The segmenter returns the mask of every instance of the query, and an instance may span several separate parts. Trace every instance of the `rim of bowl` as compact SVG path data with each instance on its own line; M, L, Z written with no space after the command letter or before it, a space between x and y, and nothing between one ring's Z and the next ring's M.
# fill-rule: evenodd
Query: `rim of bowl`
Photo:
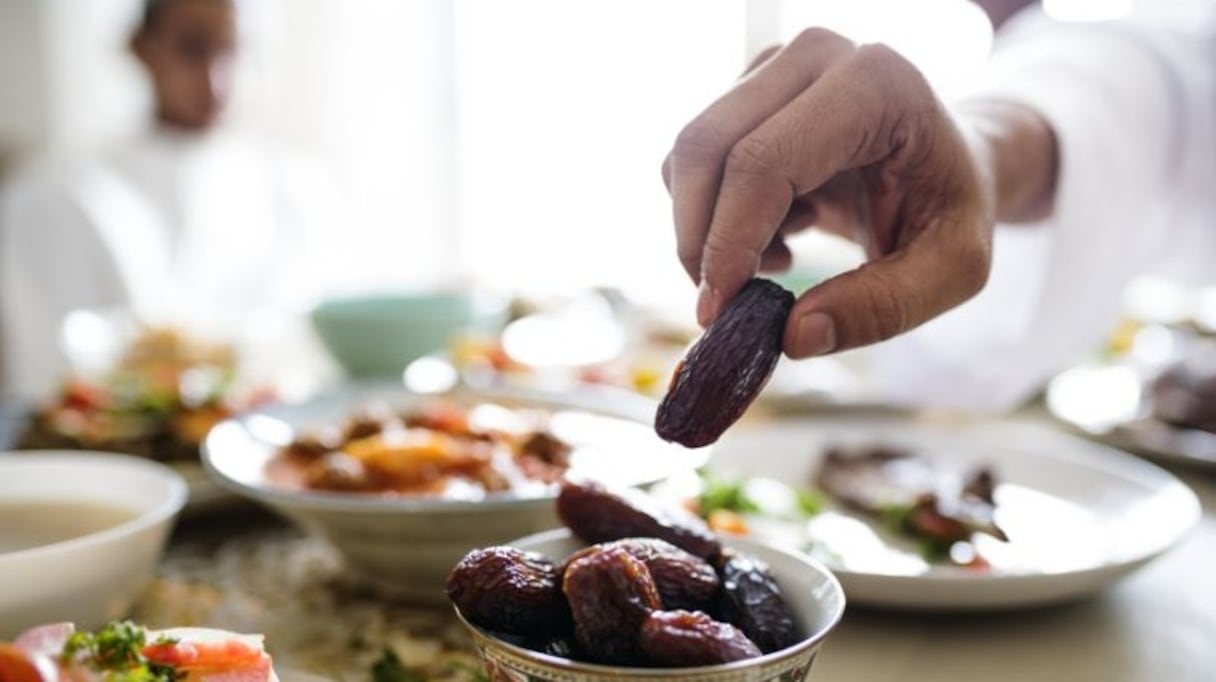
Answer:
M530 650L510 643L469 622L454 603L452 608L462 625L518 656L566 671L611 676L671 677L675 678L735 672L777 662L797 655L821 643L839 624L845 611L847 599L840 582L832 572L820 562L808 556L797 554L773 545L742 539L742 545L759 545L772 552L783 555L824 576L840 599L838 609L832 614L824 627L793 645L761 656L719 665L675 668L658 668L615 666L577 661ZM529 535L504 543L509 546L569 538L577 539L568 529L560 528ZM730 538L730 542L738 542L740 538Z
M16 558L22 559L101 544L123 536L144 530L172 518L182 510L188 498L188 487L182 476L163 464L130 455L96 451L30 450L5 453L0 460L0 470L10 458L36 462L45 461L70 462L74 461L103 462L122 468L142 468L160 477L168 487L166 499L154 508L140 513L133 519L101 530L62 541L11 552L0 553L0 562Z

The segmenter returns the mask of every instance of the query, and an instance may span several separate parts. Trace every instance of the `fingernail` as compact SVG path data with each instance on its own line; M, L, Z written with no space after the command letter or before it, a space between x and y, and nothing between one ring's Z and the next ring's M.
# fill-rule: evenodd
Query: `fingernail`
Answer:
M709 285L707 281L703 278L699 288L699 295L697 307L697 312L698 322L704 327L709 325L717 315L719 305L720 291L716 288Z
M797 321L795 341L795 349L804 357L810 357L822 355L834 351L837 342L835 326L831 317L825 313L813 312L804 315Z

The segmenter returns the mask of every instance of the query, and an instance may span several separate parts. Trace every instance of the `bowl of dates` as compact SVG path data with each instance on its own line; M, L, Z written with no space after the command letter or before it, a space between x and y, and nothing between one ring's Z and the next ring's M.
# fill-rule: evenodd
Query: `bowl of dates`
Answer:
M744 680L805 680L825 638L839 621L846 603L842 589L831 573L815 560L744 538L717 538L678 508L666 508L640 493L566 482L558 499L558 514L568 528L539 533L502 545L470 551L450 572L445 589L461 622L468 628L492 680L694 679L707 681Z

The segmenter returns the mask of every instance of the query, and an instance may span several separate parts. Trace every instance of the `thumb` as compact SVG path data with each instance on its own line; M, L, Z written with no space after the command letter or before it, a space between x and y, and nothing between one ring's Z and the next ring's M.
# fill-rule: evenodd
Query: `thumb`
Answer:
M983 229L958 229L938 219L914 240L898 251L833 278L807 291L796 302L787 321L784 346L791 358L804 358L876 343L912 329L972 297L982 289L987 280L990 262L990 243Z

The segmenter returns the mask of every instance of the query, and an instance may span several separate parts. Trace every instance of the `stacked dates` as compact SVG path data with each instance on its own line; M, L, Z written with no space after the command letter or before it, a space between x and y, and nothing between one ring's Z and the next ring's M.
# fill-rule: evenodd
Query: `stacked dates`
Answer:
M788 647L800 640L797 626L768 567L758 560L723 547L698 518L677 509L664 509L638 491L611 491L594 484L566 482L559 496L556 509L565 526L590 545L557 564L539 554L508 547L493 547L471 551L452 571L447 582L447 594L467 620L506 640L543 653L604 664L643 667L688 667L720 664L759 656Z

